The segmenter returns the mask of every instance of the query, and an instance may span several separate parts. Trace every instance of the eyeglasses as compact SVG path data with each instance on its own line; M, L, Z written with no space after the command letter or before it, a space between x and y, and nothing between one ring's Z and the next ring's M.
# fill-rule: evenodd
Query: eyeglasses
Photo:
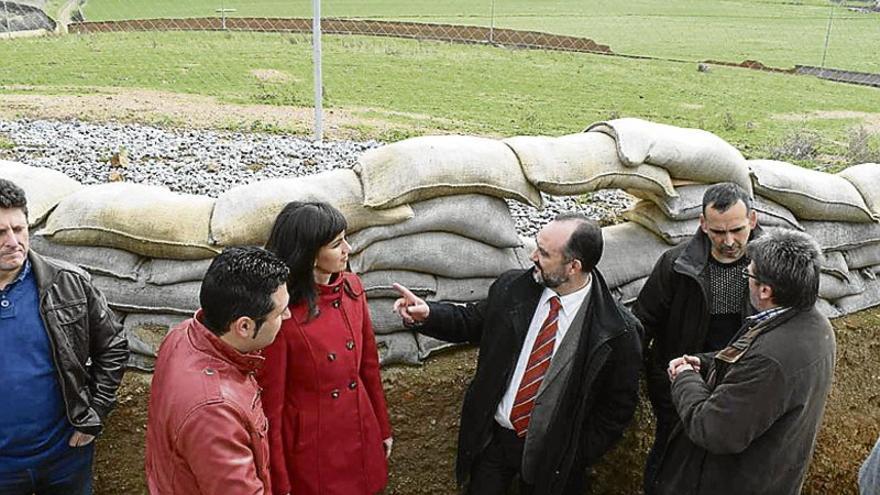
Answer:
M748 271L748 267L744 267L741 271L741 276L746 279L753 278L756 282L760 283L761 282L759 278L755 275L751 273Z

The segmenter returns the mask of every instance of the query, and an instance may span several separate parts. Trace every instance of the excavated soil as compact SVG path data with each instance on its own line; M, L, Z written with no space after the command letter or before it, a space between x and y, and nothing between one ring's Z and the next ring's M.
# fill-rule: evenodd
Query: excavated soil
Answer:
M459 411L464 390L475 369L477 354L474 349L458 349L432 358L422 367L392 367L382 372L395 434L395 443L390 470L390 484L385 493L406 495L455 494L453 473ZM826 409L825 421L803 493L807 495L834 494L857 494L856 479L858 469L880 432L880 311L876 308L833 321L837 331L838 355L834 388ZM96 495L144 494L143 453L150 375L130 372L126 376L119 393L119 404L98 444L96 468ZM651 440L652 418L644 400L626 437L595 471L594 493L612 495L636 494L641 484L641 468Z

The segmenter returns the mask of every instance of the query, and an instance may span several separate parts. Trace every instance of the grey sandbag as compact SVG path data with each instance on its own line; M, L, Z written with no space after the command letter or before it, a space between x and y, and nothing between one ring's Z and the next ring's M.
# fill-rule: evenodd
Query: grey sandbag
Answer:
M657 236L647 229L633 222L625 223L602 228L604 243L603 255L598 264L599 269L604 277L609 288L615 288L638 279L648 276L657 260L670 246Z
M702 212L702 199L705 192L710 186L706 184L690 184L677 187L678 197L668 197L660 196L644 191L626 191L637 197L654 202L668 218L675 220L686 220L698 218ZM793 214L786 208L766 198L757 196L753 198L752 207L759 215L761 224L768 226L790 227L802 231L803 228Z
M77 181L58 171L42 167L34 167L16 162L0 160L0 177L11 181L24 190L27 201L29 225L34 226L40 224L49 214L61 200L80 189L82 185Z
M659 195L672 196L676 195L668 172L662 168L646 164L627 166L620 161L615 142L611 137L601 133L580 133L559 137L533 136L519 136L503 140L518 156L527 179L540 190L548 194L572 196L603 189L644 189Z
M844 258L849 269L854 270L874 266L880 264L880 243L871 243L850 249L842 252Z
M433 355L441 351L462 346L467 344L446 342L429 336L416 333L416 339L419 350L419 356L420 360L424 360Z
M880 242L880 223L855 223L835 221L801 221L805 231L817 241L824 251L846 250L869 244Z
M157 285L169 285L184 282L201 281L213 260L214 259L194 260L182 260L152 259L145 262L140 270L141 278L150 284Z
M593 124L587 128L587 132L601 132L615 139L620 159L625 165L632 166L643 164L649 164L665 168L672 178L689 180L701 183L713 183L726 181L735 182L751 194L752 190L748 167L745 159L738 150L721 138L705 130L679 127L632 118L623 118Z
M865 282L865 290L858 294L844 297L835 301L835 305L840 310L842 314L849 314L876 306L880 304L880 279L870 280Z
M874 222L876 218L866 204L858 190L846 179L837 175L806 169L786 162L767 160L750 160L749 164L754 180L755 193L768 198L786 207L798 218L825 221L858 222Z
M850 182L859 192L867 205L876 216L880 217L880 164L874 163L866 163L852 166L850 166L837 174Z
M211 237L215 243L223 246L244 245L265 245L276 217L285 205L293 201L321 201L329 203L339 210L347 220L348 226L347 232L352 233L370 226L394 224L413 217L413 212L407 205L381 210L364 207L362 186L356 174L350 169L336 169L308 176L287 178L274 178L235 187L223 193L218 199L211 221Z
M840 310L830 302L824 299L819 298L816 302L815 307L825 316L830 319L836 318L842 316L842 314Z
M456 279L443 277L437 277L437 292L430 300L453 302L470 302L482 300L488 297L488 293L489 289L496 279L495 277L481 278Z
M127 315L123 323L123 329L126 336L130 339L135 338L139 344L135 348L131 348L132 352L136 352L147 356L156 357L159 346L170 329L187 319L188 316L169 314L155 314L133 313Z
M359 252L372 243L400 236L424 232L446 232L461 235L497 247L514 247L520 245L514 221L507 204L504 200L489 196L473 194L439 197L411 204L413 215L411 219L394 225L370 227L350 235L348 239L354 253Z
M376 298L396 298L400 296L393 288L393 284L397 283L406 287L416 295L423 297L437 293L437 281L434 275L423 273L400 270L381 270L364 273L359 275L369 300Z
M102 291L111 307L128 313L153 313L176 314L190 316L199 308L199 293L201 282L186 282L170 285L161 286L136 282L131 282L110 277L97 275L91 278L95 286Z
M841 280L848 281L850 274L845 257L841 251L828 251L823 253L823 257L824 259L820 268L821 272L829 274L834 276Z
M623 218L632 222L637 223L662 238L667 244L676 245L691 238L701 225L698 218L681 221L674 220L667 217L663 212L654 202L641 200L637 202L633 207L623 212Z
M393 309L393 304L396 298L375 298L367 300L374 333L378 335L386 334L406 330L401 318Z
M382 270L403 270L427 273L452 278L495 277L508 270L523 267L514 248L497 248L461 236L445 233L429 232L376 242L350 258L353 272L360 273Z
M200 259L213 257L220 251L209 244L209 232L212 212L215 200L205 196L173 193L167 187L117 182L86 186L67 196L61 201L46 222L44 234L54 242L76 245L102 246L122 249L148 257L176 259Z
M820 272L819 297L833 301L848 296L859 294L865 291L865 286L863 278L856 273L852 273L846 282L832 275Z
M612 292L619 302L628 306L632 304L637 298L648 277L643 277L627 283L619 287L615 288Z
M376 335L376 342L379 354L380 365L384 366L392 364L419 364L419 349L415 338L412 333L407 331L384 335Z
M113 248L89 246L78 246L59 244L50 241L38 233L30 237L30 247L40 254L72 263L91 273L109 276L134 281L138 279L138 271L144 259L133 253Z
M476 193L517 200L539 208L543 205L540 193L526 178L515 154L507 145L498 140L469 136L446 135L417 137L393 143L367 151L361 155L354 170L359 174L363 184L364 206L376 208L386 208L425 200L436 197L457 194Z

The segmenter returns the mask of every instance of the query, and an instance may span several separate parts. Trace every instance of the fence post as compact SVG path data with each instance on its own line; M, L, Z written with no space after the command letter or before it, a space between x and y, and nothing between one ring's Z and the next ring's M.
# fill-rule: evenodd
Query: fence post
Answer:
M320 0L313 0L313 41L314 93L315 129L315 141L323 141L322 105L323 93L322 70L321 23Z
M829 16L824 44L822 59L820 67L824 70L825 66L826 58L830 37L832 27L833 15L835 6L835 2L831 2Z
M494 45L494 28L495 6L495 0L491 0L491 11L490 20L489 43Z

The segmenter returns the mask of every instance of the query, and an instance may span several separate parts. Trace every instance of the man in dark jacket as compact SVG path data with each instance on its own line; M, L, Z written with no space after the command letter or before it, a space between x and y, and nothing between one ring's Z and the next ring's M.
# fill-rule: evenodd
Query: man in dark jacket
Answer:
M425 302L397 284L402 296L394 305L407 324L418 324L418 331L445 341L478 343L480 350L478 368L463 400L456 477L468 493L476 495L503 494L518 475L522 494L582 494L587 484L586 471L618 440L633 414L636 406L640 360L639 321L614 300L596 266L603 250L602 230L580 214L562 214L542 229L537 238L537 247L531 258L535 265L534 269L506 272L491 286L487 300L465 306Z
M686 354L716 351L724 347L740 327L744 318L753 312L748 301L748 283L740 276L749 261L746 251L748 242L759 234L756 215L747 192L734 183L721 183L708 188L704 194L699 229L691 240L669 250L661 256L641 291L633 308L634 313L645 327L645 363L648 394L656 420L655 440L647 459L645 469L645 492L649 495L661 452L678 417L671 403L666 366L671 359Z
M806 234L788 230L775 230L749 244L750 265L741 273L748 280L751 304L759 312L748 318L731 343L719 352L698 356L683 356L670 362L668 372L672 381L672 401L682 420L673 431L660 463L654 487L657 494L706 494L799 495L815 445L832 379L835 354L835 338L830 322L814 306L818 293L821 253L815 242Z
M128 356L127 344L119 325L101 293L93 287L87 274L72 265L41 256L30 250L26 199L24 191L12 182L0 178L0 347L5 351L0 363L0 396L7 400L0 408L0 493L25 495L48 493L90 494L94 439L102 429L106 416L115 404L115 397Z

